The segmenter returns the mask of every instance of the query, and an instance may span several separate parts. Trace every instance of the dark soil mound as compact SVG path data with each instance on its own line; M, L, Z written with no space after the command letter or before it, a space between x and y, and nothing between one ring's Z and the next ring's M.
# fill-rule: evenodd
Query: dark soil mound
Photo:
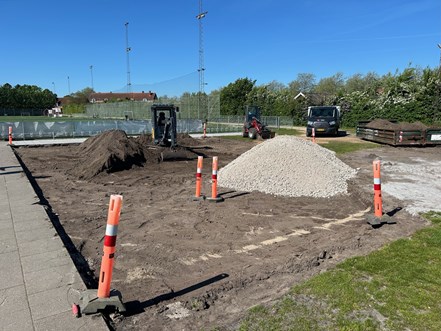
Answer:
M70 172L77 177L81 179L90 179L102 172L113 172L130 169L134 166L142 166L146 161L143 151L137 142L127 136L125 132L121 130L111 130L88 139L78 147L78 154L80 161Z
M189 148L181 146L183 144L190 146L196 146L200 144L198 140L191 137L187 134L178 134L178 143L181 144L174 149L154 145L152 139L151 135L141 135L136 138L127 137L126 133L121 130L110 130L88 139L77 148L78 163L68 172L77 178L89 180L103 172L111 173L124 170L128 170L135 166L143 166L164 161L192 160L199 156Z
M178 145L188 147L199 146L203 144L203 142L199 139L192 138L188 133L178 133L177 136L177 141Z
M134 140L140 149L141 149L144 156L145 162L150 164L154 163L158 163L161 159L161 152L162 152L164 148L153 144L152 136L149 134L143 134L145 135L141 135L136 138L134 138Z
M387 120L381 119L377 119L372 121L367 124L366 125L367 128L377 129L390 130L423 130L428 129L426 125L420 122L409 123L407 122L392 122Z

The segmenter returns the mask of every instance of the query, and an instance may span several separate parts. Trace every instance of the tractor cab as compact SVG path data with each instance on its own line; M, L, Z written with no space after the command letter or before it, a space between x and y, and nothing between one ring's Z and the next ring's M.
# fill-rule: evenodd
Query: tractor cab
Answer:
M245 122L252 122L254 118L255 119L259 121L260 121L261 111L259 107L257 106L246 106L246 110L245 117L246 115Z
M172 104L155 104L151 106L152 118L152 136L154 144L160 145L174 148L177 144L177 118L176 113L179 112L179 107L176 107Z

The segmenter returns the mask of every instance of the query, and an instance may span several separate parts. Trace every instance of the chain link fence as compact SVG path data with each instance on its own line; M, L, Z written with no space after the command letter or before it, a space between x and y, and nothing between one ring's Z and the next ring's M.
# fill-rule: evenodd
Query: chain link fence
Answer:
M105 131L117 129L125 131L129 135L137 135L151 133L152 129L152 125L151 120L136 121L114 120L93 120L89 121L72 121L40 122L23 121L13 122L0 122L0 135L1 139L7 139L9 127L12 127L13 138L23 140L27 139L58 138L87 137L96 135ZM182 119L177 121L177 133L184 133L202 132L203 128L202 121L193 119Z
M135 101L113 102L88 104L86 107L86 116L94 118L100 118L105 119L112 118L119 119L140 120L151 119L151 111L150 109L153 104L173 104L181 109L178 115L178 119L199 119L203 120L220 116L220 95L208 96L206 95L200 96L196 94L185 94L178 98L160 98L154 101Z

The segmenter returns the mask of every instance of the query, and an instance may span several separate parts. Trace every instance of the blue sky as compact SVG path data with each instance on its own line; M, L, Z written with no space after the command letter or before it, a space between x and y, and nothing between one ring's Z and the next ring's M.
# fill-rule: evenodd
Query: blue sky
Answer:
M364 74L371 71L381 74L404 69L409 65L433 68L439 66L440 52L436 45L441 42L441 1L437 0L314 0L203 0L203 10L209 12L203 20L206 92L217 89L244 77L255 79L259 85L275 80L288 85L300 73L314 73L318 79L342 72L346 78L356 73ZM92 85L92 74L95 91L103 92L124 90L127 82L126 40L125 22L129 22L128 35L132 90L152 90L160 94L178 94L184 91L198 91L199 35L197 15L199 11L199 0L123 1L104 0L46 1L0 0L0 83L35 85L54 90L60 97Z

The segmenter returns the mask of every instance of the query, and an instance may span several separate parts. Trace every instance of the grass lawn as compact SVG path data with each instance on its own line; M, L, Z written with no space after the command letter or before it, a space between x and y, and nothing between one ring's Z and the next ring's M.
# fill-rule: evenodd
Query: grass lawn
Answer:
M250 310L247 317L242 321L239 331L256 330L388 330L411 330L416 331L441 330L441 213L430 212L422 215L433 222L433 226L419 231L411 237L398 240L367 256L352 258L338 265L332 270L319 275L294 288L276 304L269 307L257 306Z
M355 142L335 141L330 141L322 144L318 143L323 147L333 151L337 154L341 154L358 151L358 150L376 148L380 147L381 145L376 143L366 142Z

